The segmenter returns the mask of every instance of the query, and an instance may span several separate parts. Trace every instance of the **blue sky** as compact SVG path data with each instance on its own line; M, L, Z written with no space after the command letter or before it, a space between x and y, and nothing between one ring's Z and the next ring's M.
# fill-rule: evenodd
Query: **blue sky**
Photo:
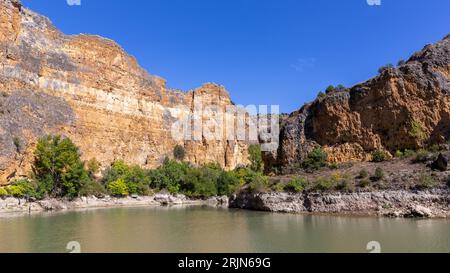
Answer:
M369 6L365 0L129 0L125 1L111 0L81 0L81 6L68 6L65 0L22 0L24 5L50 18L57 27L67 34L87 33L100 35L115 40L130 54L135 56L141 65L151 73L167 79L169 87L185 90L196 88L207 82L214 82L224 85L229 91L234 101L240 104L280 104L282 112L291 112L315 98L318 92L331 84L353 85L376 75L378 67L388 63L396 63L400 59L405 59L428 43L434 43L450 33L450 0L381 0L381 6Z

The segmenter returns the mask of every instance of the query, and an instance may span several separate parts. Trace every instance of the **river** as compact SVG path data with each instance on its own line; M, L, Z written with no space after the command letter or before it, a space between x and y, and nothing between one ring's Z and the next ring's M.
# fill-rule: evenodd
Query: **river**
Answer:
M160 252L164 253L181 252L198 252L202 253L215 252L279 252L283 253L298 252L370 252L366 249L368 242L378 242L382 252L450 252L450 220L426 220L381 218L277 214L239 210L218 209L203 207L159 208L133 208L103 209L17 216L0 216L0 252L67 252L66 247L69 242L78 242L81 252Z

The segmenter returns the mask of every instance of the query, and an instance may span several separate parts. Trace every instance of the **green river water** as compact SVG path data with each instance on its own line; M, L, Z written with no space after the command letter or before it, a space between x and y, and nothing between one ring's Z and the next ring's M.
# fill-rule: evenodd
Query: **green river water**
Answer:
M366 249L368 242L378 241L382 252L450 252L450 220L426 220L325 216L277 214L239 210L218 209L202 207L184 207L182 208L128 208L91 210L60 213L49 213L21 216L0 216L0 252L68 252L66 248L68 243L74 241L78 242L82 252L132 252L147 253L198 252L202 253L217 252L274 252L278 253L303 252L370 252Z

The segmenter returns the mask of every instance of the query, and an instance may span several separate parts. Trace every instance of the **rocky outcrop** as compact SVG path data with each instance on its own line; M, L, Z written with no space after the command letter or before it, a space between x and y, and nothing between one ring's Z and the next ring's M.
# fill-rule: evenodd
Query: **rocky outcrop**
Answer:
M236 139L222 138L211 140L205 137L202 128L196 129L200 136L195 139L175 139L171 132L173 123L183 117L192 116L197 102L203 102L200 110L209 105L215 105L218 112L232 105L228 92L222 87L214 84L208 84L187 93L168 89L164 79L149 74L138 65L137 61L113 41L92 35L67 36L56 29L48 19L25 8L18 1L0 0L0 183L6 183L10 178L29 174L32 151L38 137L48 134L60 134L70 137L81 149L84 160L95 158L105 167L115 160L119 159L146 167L157 167L167 155L171 157L174 146L181 145L187 149L187 159L195 164L216 162L229 169L247 162L247 143Z
M123 198L105 197L101 198L91 197L83 197L72 200L64 199L48 199L37 201L29 201L25 199L12 198L0 199L0 216L7 216L13 214L33 213L37 212L56 211L64 211L82 209L111 208L145 206L145 207L166 206L193 206L228 207L228 198L224 197L214 197L205 200L199 199L191 199L183 195L157 194L153 196L136 196Z
M392 154L399 149L417 149L432 144L446 143L450 138L450 35L441 41L433 45L428 45L421 51L416 53L405 63L396 68L385 69L377 77L348 89L341 91L336 91L305 106L297 112L292 113L282 125L280 140L280 146L275 162L269 163L285 166L294 164L302 160L314 147L321 146L327 151L332 162L358 161L370 160L372 151L383 150Z
M297 194L285 193L249 193L243 192L233 196L230 202L230 207L235 208L273 212L296 213L317 213L338 214L361 215L372 215L394 217L430 217L443 218L450 217L450 190L436 189L429 191L404 191L406 190L350 193L301 193Z

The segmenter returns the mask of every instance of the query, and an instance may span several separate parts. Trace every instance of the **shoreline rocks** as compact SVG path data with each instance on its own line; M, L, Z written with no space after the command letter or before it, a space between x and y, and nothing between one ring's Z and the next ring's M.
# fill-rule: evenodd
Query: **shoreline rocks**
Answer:
M233 196L230 200L230 208L236 208L261 211L288 213L318 213L346 215L360 215L390 217L397 217L445 218L450 217L450 190L436 189L428 191L408 191L404 190L351 193L300 193L296 194L284 193L241 193Z
M81 209L112 208L131 207L137 207L180 206L202 205L213 207L228 207L228 197L214 197L207 199L191 199L183 195L157 194L153 196L137 196L122 198L109 197L109 196L103 198L89 197L83 197L72 200L64 199L47 199L31 202L29 202L25 199L13 198L0 199L0 217L12 213L30 213L56 211L67 211Z

